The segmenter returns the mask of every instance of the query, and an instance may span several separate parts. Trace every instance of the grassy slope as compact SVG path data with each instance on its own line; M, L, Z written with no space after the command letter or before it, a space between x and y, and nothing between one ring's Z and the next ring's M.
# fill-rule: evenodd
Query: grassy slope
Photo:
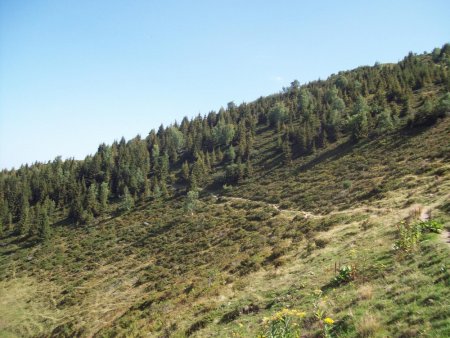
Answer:
M449 336L449 246L438 236L428 236L414 255L401 258L392 251L396 223L406 217L413 206L419 204L432 209L432 216L449 223L448 206L450 187L449 143L450 123L449 118L428 129L369 141L353 147L345 143L333 145L319 153L296 161L289 169L278 166L272 131L261 131L256 140L258 152L254 178L228 192L213 192L204 191L197 213L191 217L184 215L181 196L167 201L150 201L139 205L135 211L80 229L60 226L52 246L29 247L11 237L0 248L0 336L46 335L54 329L53 334L72 336L76 332L83 336L135 335L142 334L183 336L187 333L200 337L242 335L256 335L261 327L260 320L282 307L293 307L308 312L306 331L313 334L321 328L311 317L314 303L337 321L340 336L352 336L370 333L381 336ZM335 274L335 264L356 264L358 273L355 282L334 288L325 288ZM317 298L317 289L323 289L323 297ZM344 189L343 181L349 181L351 186ZM308 219L304 219L304 211L310 212Z

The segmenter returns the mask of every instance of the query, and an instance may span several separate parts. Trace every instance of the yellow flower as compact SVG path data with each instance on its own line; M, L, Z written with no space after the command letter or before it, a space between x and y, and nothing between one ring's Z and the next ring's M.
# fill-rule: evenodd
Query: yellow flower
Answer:
M332 325L334 322L334 320L328 317L324 319L324 323L330 325Z
M315 291L314 289L314 294L317 296L321 296L322 294L322 290L318 289L316 289Z
M301 311L295 310L293 310L293 315L299 318L304 318L306 315L306 313Z

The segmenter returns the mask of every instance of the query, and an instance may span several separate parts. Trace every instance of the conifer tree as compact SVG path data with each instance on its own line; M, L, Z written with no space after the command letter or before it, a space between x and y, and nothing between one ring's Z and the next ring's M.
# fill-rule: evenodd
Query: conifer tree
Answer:
M106 182L102 182L100 186L99 197L99 205L101 213L103 213L107 212L108 208L109 190L108 184Z
M233 146L230 146L227 151L226 154L226 160L229 162L233 163L236 157L236 154Z
M130 211L134 206L134 200L130 193L128 189L129 188L125 186L124 190L124 194L121 201L120 207L122 211Z
M184 161L182 165L181 174L182 177L184 181L188 182L189 180L189 165L187 161Z
M367 137L369 132L369 125L368 116L369 108L366 101L363 96L359 95L357 99L356 103L353 109L353 114L349 120L349 124L351 135L353 141L357 141Z
M156 181L153 185L153 196L157 201L160 198L162 193L161 194L161 189L159 183Z
M145 198L151 197L150 196L151 194L150 181L146 176L144 179L144 188L142 197Z
M84 210L82 200L82 196L78 190L73 198L70 208L69 217L71 217L76 223L80 223L81 222L83 218Z
M98 192L97 191L97 187L96 183L92 183L89 187L88 190L85 209L94 215L94 216L98 215L99 209L99 207L97 199Z
M26 198L23 198L22 200L21 213L20 218L18 224L18 233L22 235L28 235L30 228L30 211L29 204Z
M46 242L50 239L52 231L51 232L50 222L47 209L43 206L41 209L41 214L38 221L39 236L42 241Z
M216 154L217 154L216 159L217 157L217 162L220 164L223 160L224 159L224 155L221 149L219 148Z
M9 212L8 215L8 230L11 232L13 229L13 217L11 212Z
M205 165L202 154L201 156L199 153L197 159L194 163L192 167L192 171L190 175L189 184L191 190L193 190L197 188L202 186L205 180L205 176L206 172L205 169Z
M378 120L376 130L379 135L390 132L394 130L394 122L392 118L391 113L388 109L383 110L378 117Z
M198 203L198 199L199 195L197 190L194 190L196 189L188 191L188 192L185 199L184 208L185 211L192 216L193 216Z
M285 138L284 136L283 146L282 147L284 164L290 166L292 163L292 155L291 148L287 134Z
M246 162L245 175L246 177L250 177L251 178L253 174L253 168L250 160L247 160Z

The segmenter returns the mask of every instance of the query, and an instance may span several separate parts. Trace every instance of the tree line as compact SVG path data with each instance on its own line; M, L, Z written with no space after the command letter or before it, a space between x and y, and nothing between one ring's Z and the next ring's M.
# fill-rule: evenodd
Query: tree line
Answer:
M220 183L236 183L252 175L254 146L258 130L269 128L276 136L276 144L286 165L290 165L295 158L313 153L318 149L345 137L354 143L401 129L433 124L450 110L450 43L441 48L435 48L432 52L419 55L411 53L397 64L376 64L334 74L326 80L320 80L301 85L297 80L279 93L237 106L232 102L217 112L212 111L205 116L199 115L190 119L186 117L179 123L153 130L144 138L138 136L128 141L123 138L110 145L101 144L96 153L80 161L72 159L63 160L59 157L47 163L36 163L0 173L0 234L18 234L46 240L51 237L52 225L63 217L75 224L87 224L97 217L110 213L112 204L119 205L119 210L126 211L132 209L136 201L152 198L157 199L169 196L177 185L186 187L188 191L194 191L216 180ZM424 88L434 89L429 91L420 91ZM221 171L224 175L214 175Z

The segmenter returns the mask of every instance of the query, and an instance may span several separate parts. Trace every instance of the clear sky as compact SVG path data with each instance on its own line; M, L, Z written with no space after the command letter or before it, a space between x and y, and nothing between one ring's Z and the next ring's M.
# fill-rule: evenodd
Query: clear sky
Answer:
M52 160L58 155L80 159L95 152L101 142L109 143L124 136L127 140L139 134L145 137L151 129L188 117L215 111L229 102L250 102L261 96L275 93L295 79L303 83L362 65L371 65L377 62L397 62L410 51L421 53L450 41L450 1L281 1L227 1L108 0L34 1L1 0L0 5L0 168L18 167L23 163Z

